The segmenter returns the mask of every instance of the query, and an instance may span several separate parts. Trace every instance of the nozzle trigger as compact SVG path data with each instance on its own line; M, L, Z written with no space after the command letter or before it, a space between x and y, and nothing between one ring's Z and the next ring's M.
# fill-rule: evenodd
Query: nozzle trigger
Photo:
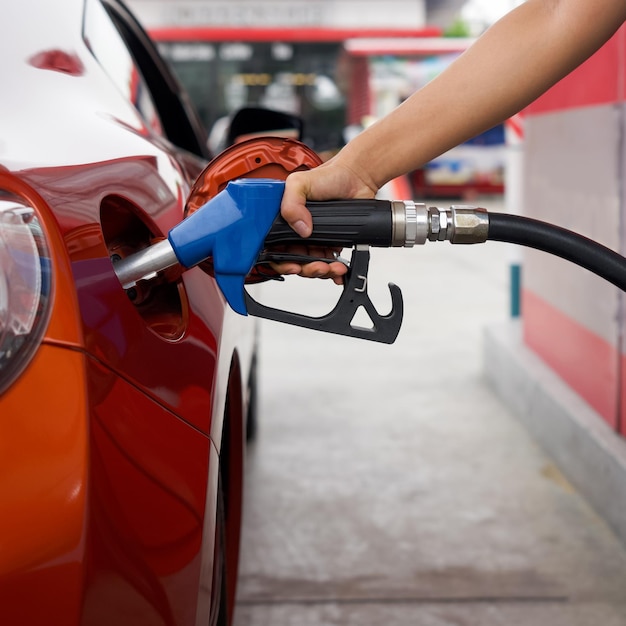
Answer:
M341 296L332 311L322 317L314 317L266 306L253 299L248 292L244 292L246 307L249 314L259 317L310 329L390 344L396 340L402 323L403 311L403 301L401 291L396 285L389 283L392 302L391 312L386 315L379 314L367 294L367 277L370 255L368 246L356 246L352 253L350 267ZM352 324L359 307L363 307L373 324L372 329L356 326Z

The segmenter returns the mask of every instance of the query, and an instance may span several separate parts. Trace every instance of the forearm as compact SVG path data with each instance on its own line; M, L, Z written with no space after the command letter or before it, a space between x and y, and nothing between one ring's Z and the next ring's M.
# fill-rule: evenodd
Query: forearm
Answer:
M626 18L626 0L528 0L497 23L438 77L408 99L398 108L357 137L340 153L338 160L378 188L396 176L414 170L449 149L503 121L526 106L588 57L608 39Z

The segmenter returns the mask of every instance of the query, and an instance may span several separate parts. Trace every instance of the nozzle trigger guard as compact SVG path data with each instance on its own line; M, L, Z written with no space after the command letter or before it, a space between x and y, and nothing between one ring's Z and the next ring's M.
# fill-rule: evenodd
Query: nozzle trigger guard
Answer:
M322 317L314 317L266 306L256 301L244 290L244 296L247 312L252 315L305 328L389 344L393 343L397 337L402 323L403 313L403 300L401 290L394 283L389 283L392 305L390 313L386 315L379 314L368 296L367 287L367 277L370 255L368 246L356 246L352 253L350 267L341 296L332 311ZM353 325L354 317L361 306L365 310L373 324L372 329Z

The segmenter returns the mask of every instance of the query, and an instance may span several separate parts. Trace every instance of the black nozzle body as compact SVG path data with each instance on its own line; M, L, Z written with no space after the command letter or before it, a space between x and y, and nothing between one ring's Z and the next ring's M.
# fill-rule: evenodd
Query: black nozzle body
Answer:
M308 202L306 206L311 213L313 220L313 234L305 240L307 245L347 247L363 244L375 247L388 247L392 245L392 217L391 202L384 200L369 199L356 201L352 200L344 200L320 202ZM291 228L283 218L279 215L274 222L265 240L266 245L303 243L303 239Z

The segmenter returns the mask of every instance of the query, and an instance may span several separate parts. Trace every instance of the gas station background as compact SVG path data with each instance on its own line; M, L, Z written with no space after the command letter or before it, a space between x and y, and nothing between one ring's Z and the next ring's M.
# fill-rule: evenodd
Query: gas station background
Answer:
M331 154L370 120L385 114L433 76L472 42L468 39L442 37L443 26L428 22L428 3L398 0L383 3L321 0L258 2L160 2L156 0L133 0L133 7L196 99L207 128L245 103L287 107L305 117L305 138L316 151ZM505 126L507 143L502 128L448 154L411 176L410 192L419 200L426 196L506 191L505 210L544 220L589 236L624 255L626 251L626 86L626 30L624 26L597 54ZM530 352L552 371L613 435L626 436L626 330L624 293L577 266L540 252L525 249L519 253L521 268L521 318L510 333L521 333L521 342L514 344L516 353ZM604 504L598 500L604 490L599 486L611 472L594 456L587 468L587 484L577 484L610 519L626 535L622 511L609 511L623 480L614 481ZM558 450L566 436L552 446L543 433L553 427L548 416L534 433L569 470ZM570 477L585 471L586 442L576 439L578 456L572 463ZM495 385L515 395L514 385L496 379ZM532 400L525 399L521 411L532 411ZM506 365L492 376L506 376ZM610 456L605 445L601 454Z
M445 17L445 2L437 2L437 11L429 10L427 2L400 0L388 3L341 1L287 2L279 0L272 2L159 2L155 0L135 0L133 6L192 97L209 135L209 145L214 154L224 147L219 141L228 117L244 106L260 106L299 115L304 119L304 141L325 159L339 149L354 133L385 114L438 73L473 41L469 38L443 37L443 22L451 22L460 2L449 2L450 14ZM411 195L466 195L470 193L502 193L505 158L503 128L498 129L448 153L412 175Z

